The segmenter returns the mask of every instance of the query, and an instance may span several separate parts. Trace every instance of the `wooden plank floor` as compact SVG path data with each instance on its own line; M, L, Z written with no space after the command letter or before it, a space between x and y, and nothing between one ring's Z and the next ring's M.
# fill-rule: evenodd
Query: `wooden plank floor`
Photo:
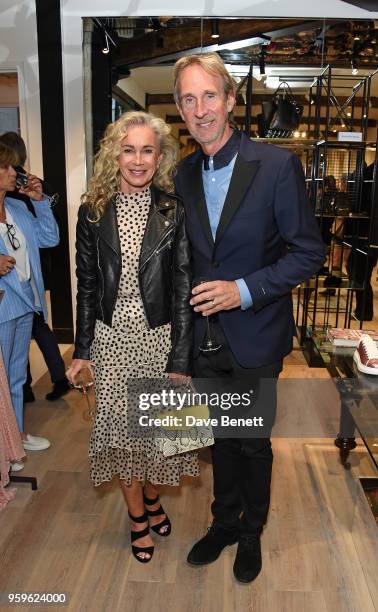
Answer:
M358 481L358 476L373 476L374 472L362 442L352 454L350 472L341 467L332 438L275 438L273 444L275 457L270 516L262 538L263 554L263 571L252 585L240 585L234 579L231 570L237 546L228 547L216 563L204 568L191 568L184 560L193 542L203 534L210 523L211 469L206 452L201 461L201 478L185 479L180 489L162 488L163 503L173 522L173 533L168 539L157 539L154 560L144 567L131 557L125 506L115 482L94 489L89 481L87 451L90 424L83 419L84 402L74 390L59 402L51 403L41 400L51 385L45 375L34 388L38 401L27 406L26 418L31 430L52 439L52 447L47 451L29 454L24 473L38 475L39 491L33 492L25 485L18 485L17 497L0 516L0 591L34 591L67 592L69 597L68 610L161 612L214 612L252 611L257 612L373 612L378 607L378 531ZM286 361L284 378L325 377L324 370L308 370L299 351L294 353ZM322 398L312 397L309 411L312 415L314 402L320 405ZM303 402L301 395L293 392L291 402Z

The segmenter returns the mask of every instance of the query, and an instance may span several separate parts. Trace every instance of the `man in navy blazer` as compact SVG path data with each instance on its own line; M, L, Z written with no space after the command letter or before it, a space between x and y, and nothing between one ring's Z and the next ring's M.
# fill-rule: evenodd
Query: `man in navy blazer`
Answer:
M202 148L184 159L179 166L176 178L176 189L185 204L188 233L192 246L195 277L209 279L193 289L192 303L195 312L194 369L197 378L213 380L218 393L259 388L260 379L271 379L274 384L273 415L275 410L275 384L281 370L283 357L291 351L295 331L291 292L294 287L318 271L324 261L324 246L306 194L302 167L297 157L290 151L267 144L256 143L230 125L230 115L235 103L234 84L217 53L182 57L175 65L175 99L177 107L191 134ZM213 523L205 537L195 544L187 557L191 565L203 565L216 560L225 546L239 541L234 567L234 575L241 582L251 582L261 570L260 534L266 521L269 507L272 458L269 419L269 433L257 438L251 431L233 436L231 431L217 438L212 449L214 482ZM212 333L221 347L218 351L204 352L202 343L206 330L206 318L212 314Z

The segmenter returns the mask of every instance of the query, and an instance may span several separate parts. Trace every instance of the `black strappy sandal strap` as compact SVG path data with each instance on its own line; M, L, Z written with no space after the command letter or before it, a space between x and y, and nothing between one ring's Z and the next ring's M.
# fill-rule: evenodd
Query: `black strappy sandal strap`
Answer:
M153 505L159 501L159 495L156 496L156 498L152 499L146 497L146 496L143 491L143 499L145 504L149 505Z
M157 510L150 510L146 507L146 512L148 516L159 516L165 514L165 512L161 504ZM150 499L148 498L143 494L144 503L147 505L153 505L159 502L159 495L157 495L155 499Z
M161 536L165 537L171 534L171 522L170 520L167 516L164 520L159 523L155 525L151 525L151 529L156 533ZM166 526L169 528L165 530L166 531L160 532L161 528Z
M166 514L161 504L157 510L149 511L147 508L147 512L148 516L159 516L165 514Z
M161 504L158 509L154 510L150 510L146 507L146 514L149 516L157 516L166 515L166 518L159 523L155 525L151 525L150 528L157 534L163 537L167 537L171 532L171 522L163 508ZM159 495L157 495L155 499L149 499L143 494L144 503L147 505L151 505L155 504L159 502ZM162 532L160 531L162 527L167 527L166 531Z
M146 563L150 561L151 561L154 551L154 546L144 547L139 547L135 545L132 544L132 552L134 556L139 562ZM146 553L151 556L147 557L141 557L140 558L139 553Z
M133 522L138 523L147 522L148 520L147 514L145 511L142 516L137 517L133 516L129 511L128 513L129 517Z
M148 526L143 529L139 531L130 530L132 552L134 556L139 562L146 563L151 561L154 551L154 546L142 547L132 544L137 540L150 534L150 530ZM132 521L136 523L140 523L147 522L148 518L146 513L138 517L132 516L129 511L129 516ZM145 553L149 555L149 557L140 557L139 554L141 553Z
M146 528L140 531L136 531L132 530L130 531L131 535L131 542L133 542L139 539L148 535L149 533L149 527L146 527Z

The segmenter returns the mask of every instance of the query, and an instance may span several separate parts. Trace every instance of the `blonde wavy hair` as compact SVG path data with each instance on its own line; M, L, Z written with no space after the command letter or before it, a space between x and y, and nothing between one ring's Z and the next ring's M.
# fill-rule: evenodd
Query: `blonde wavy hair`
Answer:
M87 205L89 210L89 220L96 222L101 218L110 199L119 191L120 183L120 173L118 161L121 149L121 143L130 127L139 126L149 126L157 136L160 152L163 157L153 178L153 184L160 189L169 192L173 190L173 172L177 159L178 146L171 134L171 129L163 119L142 111L130 111L125 113L116 121L108 125L100 144L100 148L95 157L94 173L89 182L88 190L82 196L81 201Z

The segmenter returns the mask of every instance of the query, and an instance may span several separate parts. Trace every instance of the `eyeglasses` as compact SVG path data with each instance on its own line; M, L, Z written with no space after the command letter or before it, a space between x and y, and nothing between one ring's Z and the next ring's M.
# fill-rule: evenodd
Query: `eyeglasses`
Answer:
M16 250L20 247L20 243L17 237L16 236L16 231L14 226L15 225L6 223L7 233L9 241L13 249Z

